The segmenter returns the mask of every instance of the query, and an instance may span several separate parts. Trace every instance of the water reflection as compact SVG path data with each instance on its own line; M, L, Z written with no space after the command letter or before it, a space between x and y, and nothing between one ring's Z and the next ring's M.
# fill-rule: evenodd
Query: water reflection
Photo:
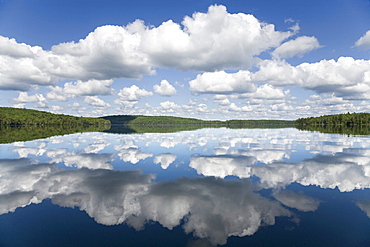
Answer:
M16 160L0 160L2 178L1 183L1 213L13 212L17 207L23 207L32 203L40 203L43 199L51 198L53 203L66 207L78 207L99 223L107 225L126 223L136 229L143 229L145 224L150 221L156 221L168 229L172 229L184 221L183 227L186 233L192 233L197 237L209 239L213 244L225 244L228 236L238 236L253 235L261 225L273 225L276 217L282 216L293 217L292 213L277 201L270 200L254 192L255 188L249 180L230 181L209 177L192 179L183 178L173 181L153 182L154 174L144 174L138 170L128 171L114 171L102 169L93 170L89 169L62 170L53 164L45 164L31 165L29 159L18 159ZM286 206L296 199L300 199L306 196L286 193L281 193L274 196ZM299 202L310 207L312 203L307 199Z
M18 208L40 203L46 199L51 199L53 203L65 207L77 207L85 212L98 223L106 225L115 225L124 223L138 230L143 230L148 222L157 222L168 229L172 229L180 225L186 233L192 233L195 237L207 239L213 244L225 244L230 236L252 236L262 227L274 225L277 218L285 217L298 225L302 213L318 211L324 199L316 197L309 191L294 191L289 189L290 185L296 184L334 189L344 192L370 188L370 138L355 136L331 135L314 132L299 131L294 129L245 129L241 130L221 129L203 129L194 131L160 134L156 133L136 134L87 133L53 137L41 140L0 145L1 156L0 163L0 214L12 213ZM349 202L370 217L370 207L369 198L358 198Z
M206 176L214 176L223 178L230 175L236 176L242 178L248 178L256 175L260 180L260 186L267 188L271 188L284 187L292 183L299 183L303 185L316 185L322 188L337 188L341 191L351 191L358 189L370 188L370 163L369 157L365 154L369 154L369 150L357 149L347 149L343 152L327 155L318 154L312 158L305 159L298 163L274 162L268 163L262 166L256 164L258 158L253 156L234 156L230 155L216 156L196 156L191 159L190 167L194 168L197 172Z

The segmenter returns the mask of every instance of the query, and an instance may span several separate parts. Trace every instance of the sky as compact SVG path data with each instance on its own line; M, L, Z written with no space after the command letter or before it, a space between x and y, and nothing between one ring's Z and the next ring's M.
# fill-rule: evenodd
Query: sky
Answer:
M280 119L293 120L298 118L351 112L370 112L370 0L280 0L217 1L211 0L143 0L129 1L107 0L103 1L91 0L0 0L0 106L33 109L77 116L95 117L110 115L161 115L223 120L230 119Z

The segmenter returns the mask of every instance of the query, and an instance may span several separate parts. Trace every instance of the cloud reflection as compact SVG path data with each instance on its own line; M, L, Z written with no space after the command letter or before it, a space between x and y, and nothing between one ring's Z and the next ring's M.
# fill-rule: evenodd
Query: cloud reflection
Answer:
M53 162L58 163L63 162L65 166L69 167L73 167L82 168L84 167L92 169L113 169L111 162L113 159L114 154L104 153L100 154L90 153L72 154L66 153L64 154L58 155L51 160L51 162Z
M118 155L123 161L133 163L131 164L135 164L140 161L153 156L153 155L154 154L141 152L141 150L132 140L128 141L124 140L121 144L117 145L114 146L115 150L118 151Z
M273 162L262 165L255 165L258 160L258 156L225 155L217 156L201 156L197 155L192 158L189 166L195 169L200 174L207 176L214 176L223 178L230 175L236 176L242 178L248 178L256 175L260 180L260 185L265 188L281 188L295 182L304 185L316 185L325 188L337 188L341 191L351 191L358 189L370 188L370 161L368 149L360 149L353 148L349 149L343 149L343 152L326 155L318 154L312 158L306 159L298 163ZM279 151L276 157L279 158ZM272 159L265 158L267 161ZM246 153L251 155L254 153Z
M274 193L275 200L276 199L288 207L297 209L304 212L315 211L317 210L320 204L320 201L314 198L305 195L301 193L296 193L292 191L280 191L276 193Z
M370 202L369 200L365 200L361 202L357 202L356 204L370 219Z
M162 169L167 169L170 165L171 164L176 160L177 156L173 154L165 153L167 154L162 154L158 155L155 157L153 162L156 164L161 164Z
M22 207L33 202L38 203L47 198L51 198L54 204L67 207L78 207L99 223L109 225L124 223L141 230L148 221L155 221L170 229L174 228L184 222L183 227L186 233L193 233L196 237L209 239L213 244L225 244L229 236L241 236L252 235L262 226L275 224L275 218L283 216L293 217L293 214L280 203L263 197L254 191L255 187L248 180L228 181L211 177L193 179L183 178L177 180L164 182L153 182L154 176L150 174L143 174L139 170L129 171L115 171L104 169L93 169L62 170L51 164L31 165L28 159L20 159L16 160L0 160L1 174L0 178L1 192L1 213L11 212L17 207Z
M14 143L9 150L16 153L20 159L0 159L0 213L12 212L18 207L22 207L49 198L58 205L69 207L77 207L85 211L99 223L109 225L125 223L137 229L142 229L146 222L155 221L170 229L182 223L185 231L198 237L208 239L214 244L224 244L229 236L239 236L252 235L263 225L273 225L275 218L280 216L295 217L288 208L294 209L304 212L316 211L321 202L305 195L284 190L289 184L314 185L324 188L337 188L341 191L370 188L370 139L299 131L291 129L255 130L206 129L194 131L162 134L152 133L137 135L85 134L50 138L46 141ZM186 178L154 183L155 175L145 174L138 170L130 171L113 171L112 162L121 160L135 164L141 169L140 162L150 157L154 158L148 160L166 169L178 159L185 163L190 160L189 166L200 174L210 177L192 179ZM263 198L248 181L249 177L258 177L258 188L274 189L271 199ZM356 204L366 213L370 212L368 202ZM235 176L244 180L239 181L221 180L228 176ZM62 163L68 167L77 168L67 170L57 167Z

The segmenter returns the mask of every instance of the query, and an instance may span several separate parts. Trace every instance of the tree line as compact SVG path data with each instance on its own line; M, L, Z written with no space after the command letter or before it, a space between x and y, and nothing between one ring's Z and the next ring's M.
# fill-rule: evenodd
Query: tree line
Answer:
M349 113L344 114L330 115L326 115L318 117L300 118L295 121L296 125L300 127L305 126L365 126L370 125L370 113Z
M301 118L294 121L276 120L229 120L225 121L213 120L204 120L189 118L166 116L151 116L129 115L122 115L108 116L97 118L78 117L35 110L6 107L0 107L0 126L28 126L32 125L37 126L60 125L72 125L79 126L120 124L118 125L145 126L195 125L204 126L237 128L242 127L277 126L275 127L294 126L301 128L307 126L370 126L370 113L352 113L332 115L326 115L318 117Z
M232 128L243 127L274 126L284 126L288 125L293 126L295 121L275 120L229 120L225 121L215 120L203 120L191 118L176 117L170 116L151 116L129 115L115 115L113 116L106 116L102 118L110 121L112 125L116 124L130 126L134 127L143 126L162 126L191 125L195 125L207 127L228 127Z
M60 114L55 114L48 112L29 109L14 108L8 107L0 107L0 126L28 126L32 125L36 126L59 125L72 125L77 126L100 125L108 125L111 123L109 121L99 118L94 118L78 117Z

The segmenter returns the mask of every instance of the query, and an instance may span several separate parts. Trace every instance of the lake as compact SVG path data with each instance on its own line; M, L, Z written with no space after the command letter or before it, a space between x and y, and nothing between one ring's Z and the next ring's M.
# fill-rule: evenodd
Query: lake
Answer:
M370 246L370 137L364 136L333 134L298 130L294 128L254 129L205 128L196 130L165 133L118 134L103 132L85 132L28 141L0 144L0 246L213 246L217 245L234 246Z

